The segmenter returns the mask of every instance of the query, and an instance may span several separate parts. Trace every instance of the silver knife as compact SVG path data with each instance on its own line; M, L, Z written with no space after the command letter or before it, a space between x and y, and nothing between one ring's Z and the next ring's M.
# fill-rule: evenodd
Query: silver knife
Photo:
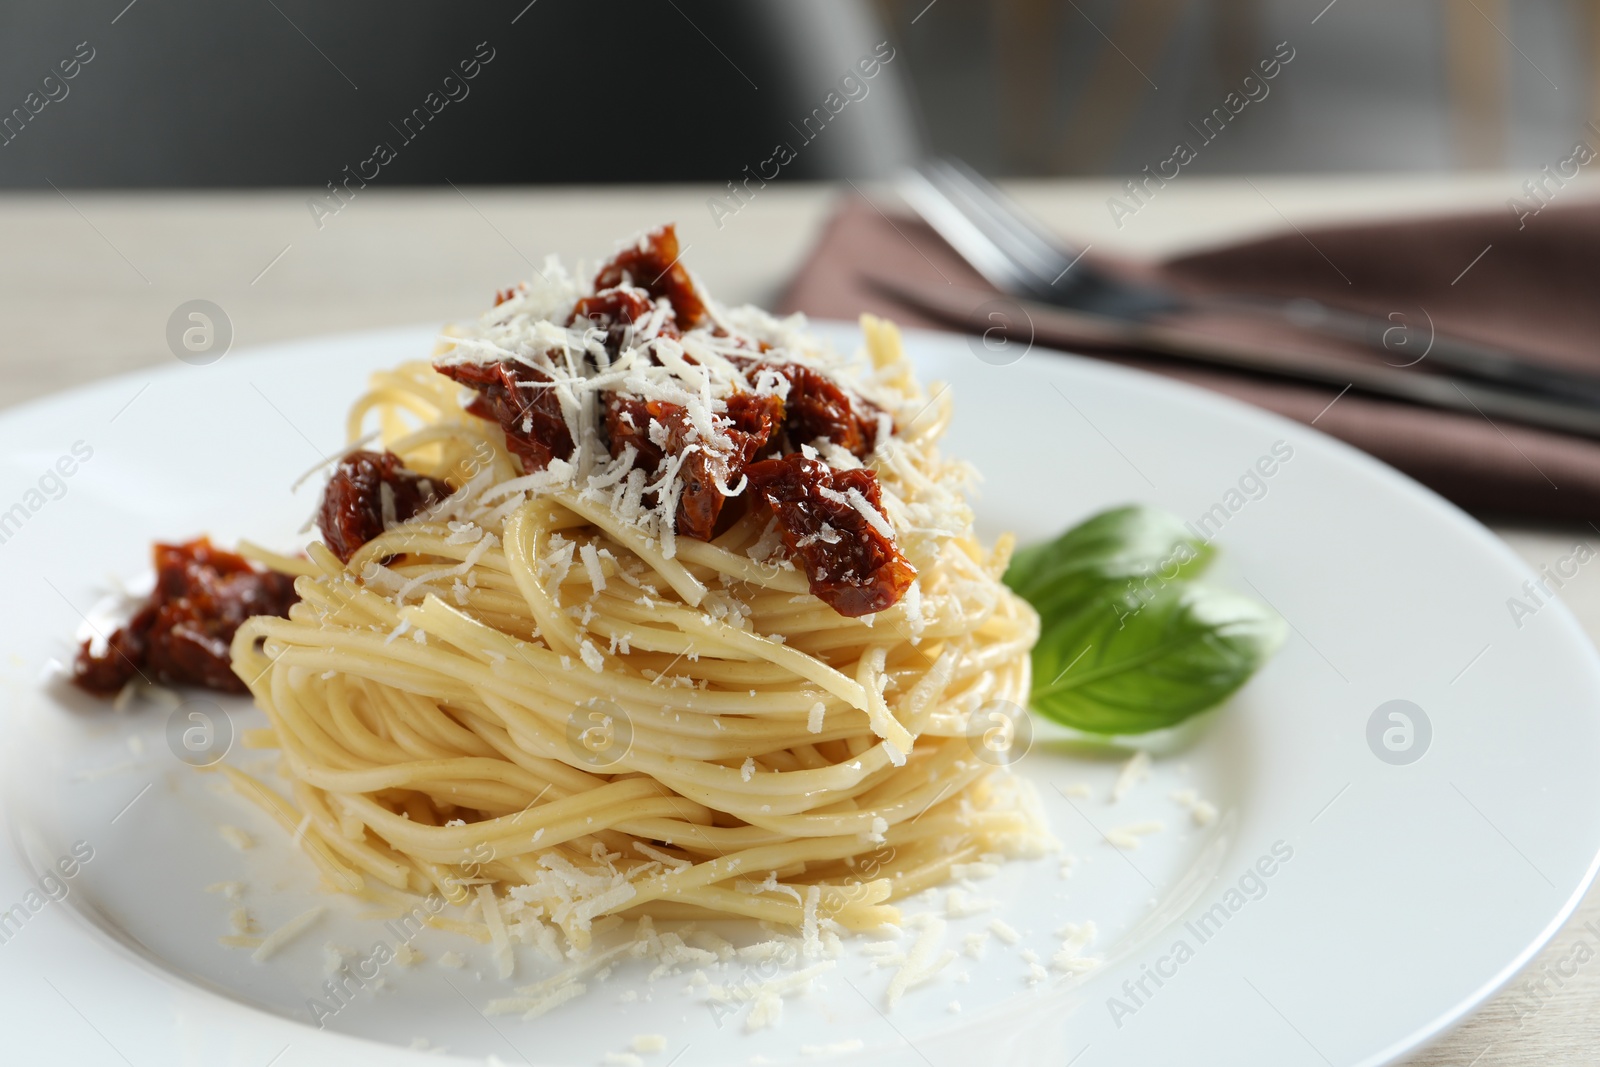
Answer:
M1345 360L1313 352L1289 352L1280 348L1226 340L1166 325L1069 310L1040 302L999 296L1017 306L1029 324L1026 331L1016 328L1020 342L1039 340L1059 346L1098 345L1160 354L1206 365L1251 372L1342 389L1348 387L1367 393L1444 409L1600 439L1600 410L1455 376ZM969 332L976 326L975 313L998 294L946 285L920 283L868 274L862 276L871 287L913 309ZM1014 324L984 320L983 330L1000 329L1009 339Z

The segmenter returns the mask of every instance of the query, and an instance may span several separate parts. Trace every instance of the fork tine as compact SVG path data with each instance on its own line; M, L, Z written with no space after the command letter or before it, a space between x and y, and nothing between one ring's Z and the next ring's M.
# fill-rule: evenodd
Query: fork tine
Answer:
M996 217L994 210L982 200L960 176L939 165L931 165L923 170L923 174L951 209L973 228L1005 258L1024 291L1036 291L1039 286L1039 275L1049 267L1041 264L1039 250L1018 236L1012 227Z
M1126 281L1083 265L1063 284L1063 277L1082 254L1062 243L989 182L957 160L928 160L905 174L898 187L906 200L961 256L995 287L1015 297L1026 297L1103 316L1137 319L1182 307L1181 299L1160 286Z
M1001 291L1015 293L1028 289L1032 283L1007 249L997 244L990 233L976 223L925 170L917 169L906 172L898 184L899 193L918 214L991 284Z
M953 160L942 160L936 165L946 187L975 219L1033 275L1041 286L1048 287L1073 260L1073 253L1063 248L1055 238L996 187L963 163Z

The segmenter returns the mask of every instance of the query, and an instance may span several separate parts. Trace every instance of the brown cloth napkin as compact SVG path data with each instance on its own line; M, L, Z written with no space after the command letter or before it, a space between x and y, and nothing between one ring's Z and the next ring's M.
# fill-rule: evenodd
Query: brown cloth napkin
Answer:
M1311 299L1426 329L1428 315L1438 332L1495 344L1550 364L1600 372L1600 205L1552 206L1520 222L1511 212L1359 224L1280 234L1148 265L1091 257L1100 268L1152 278L1192 293L1235 293ZM1382 398L1330 388L1202 366L1153 355L1106 351L1104 358L1210 388L1308 424L1369 452L1469 510L1506 516L1600 522L1600 441ZM920 220L885 213L854 196L842 202L782 300L783 310L845 320L869 311L908 326L947 328L871 287L869 275L988 291L990 287ZM1194 318L1193 327L1217 334L1274 341L1358 361L1406 363L1404 349L1387 353L1296 334L1287 326L1208 315ZM1040 336L1038 344L1085 351L1069 339Z

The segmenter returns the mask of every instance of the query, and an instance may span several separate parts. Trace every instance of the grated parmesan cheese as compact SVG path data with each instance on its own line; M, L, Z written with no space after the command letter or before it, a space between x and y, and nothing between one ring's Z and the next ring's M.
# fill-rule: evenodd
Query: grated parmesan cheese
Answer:
M1109 798L1109 803L1117 803L1136 785L1148 778L1151 761L1149 755L1141 749L1133 755L1121 769L1112 787Z
M592 543L585 543L580 550L580 557L586 569L592 589L597 593L603 591L606 587L606 580L598 552Z
M967 918L991 910L999 905L999 901L993 899L970 896L957 887L948 891L946 899L946 917L952 919Z
M1056 969L1072 975L1084 973L1100 965L1100 960L1082 955L1083 949L1095 939L1097 932L1096 924L1089 921L1082 924L1069 923L1056 933L1063 938L1061 947L1052 957L1052 966Z
M776 993L766 992L758 995L754 1004L746 1016L746 1032L754 1032L761 1029L776 1026L782 1019L782 999Z
M502 998L490 1001L483 1011L488 1014L521 1013L523 1020L531 1020L539 1017L586 992L587 988L582 982L569 981L543 994L529 997Z
M276 954L320 920L326 909L322 906L318 905L289 920L264 938L251 956L256 963L264 962Z
M807 728L809 733L822 733L826 708L824 703L820 701L812 705L808 713Z
M982 879L991 877L999 873L1000 868L998 864L984 861L978 861L969 863L959 863L951 865L951 876L960 879Z
M887 1010L891 1010L907 991L932 979L954 959L956 954L952 951L939 949L947 926L943 920L930 918L888 985L885 997Z
M475 889L482 916L489 932L498 974L503 979L510 978L514 970L514 956L508 936L501 907L491 885L480 885Z
M820 886L813 885L806 888L803 906L802 933L802 955L808 958L814 958L822 952L818 932L818 911L821 893Z
M1132 851L1139 847L1141 837L1161 832L1165 828L1165 824L1158 820L1145 820L1109 830L1105 834L1106 841L1121 850Z
M1218 810L1214 804L1199 797L1197 791L1191 787L1173 791L1171 798L1189 811L1194 824L1204 827L1211 824L1217 818Z

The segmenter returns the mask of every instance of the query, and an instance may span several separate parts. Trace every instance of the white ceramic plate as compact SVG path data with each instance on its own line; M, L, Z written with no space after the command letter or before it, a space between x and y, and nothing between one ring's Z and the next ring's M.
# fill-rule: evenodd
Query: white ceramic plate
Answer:
M1216 576L1267 599L1292 626L1286 647L1242 694L1157 760L1152 777L1112 805L1107 795L1125 753L1074 748L1043 726L1017 771L1037 783L1073 873L1056 857L1011 865L965 891L996 906L948 927L957 960L886 1015L879 1011L890 971L871 967L856 940L809 992L787 999L781 1027L746 1034L743 1013L718 1016L685 972L652 982L628 966L539 1021L481 1015L486 1001L542 974L530 950L512 984L495 979L484 950L429 932L414 942L428 961L409 969L391 965L342 1004L326 993L325 944L353 948L352 967L393 934L348 901L317 894L308 864L263 816L171 753L166 710L147 705L122 715L47 680L49 666L114 579L144 572L149 541L204 533L290 545L319 489L287 490L296 475L342 443L343 412L371 369L428 351L429 330L333 337L108 381L0 416L0 589L4 589L4 819L16 848L0 865L0 1021L9 1054L28 1062L278 1065L437 1062L402 1050L417 1038L474 1061L595 1064L643 1033L667 1038L645 1064L816 1061L927 1064L1379 1064L1447 1028L1525 963L1568 914L1591 879L1600 838L1600 673L1592 646L1559 602L1515 623L1506 604L1531 576L1504 546L1466 516L1391 470L1306 428L1167 381L1038 350L1011 366L980 361L964 338L914 333L908 340L927 377L953 382L958 414L947 446L985 472L979 508L985 533L1041 539L1103 507L1137 499L1210 524L1222 550ZM206 885L244 882L244 906L269 930L317 902L329 908L317 928L265 965L220 944L233 905ZM1100 968L1074 981L1048 968L1065 922L1095 921ZM1109 846L1101 833L1148 820L1165 824L1130 853ZM1170 794L1192 788L1220 813L1203 827ZM976 958L962 949L997 917L1019 934L1014 946L990 932ZM221 701L224 721L241 730L260 720L242 701ZM49 882L60 902L29 888L64 857L74 876ZM219 824L242 827L258 845L240 852L222 840ZM738 984L741 966L712 967L711 982ZM308 999L339 1009L317 1030ZM70 477L45 475L78 446ZM943 889L912 906L944 913ZM1407 721L1388 718L1393 700L1410 701ZM464 968L440 965L449 950L463 950ZM1049 971L1030 982L1029 952Z

